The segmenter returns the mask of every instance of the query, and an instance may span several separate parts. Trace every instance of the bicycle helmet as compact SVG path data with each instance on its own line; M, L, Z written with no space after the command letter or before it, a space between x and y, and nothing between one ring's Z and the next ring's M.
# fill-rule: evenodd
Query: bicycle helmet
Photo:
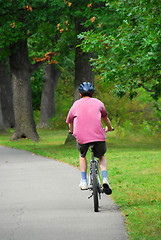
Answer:
M94 84L92 84L89 82L82 82L84 83L80 84L79 88L79 92L83 95L92 95L94 93L95 89L93 85Z

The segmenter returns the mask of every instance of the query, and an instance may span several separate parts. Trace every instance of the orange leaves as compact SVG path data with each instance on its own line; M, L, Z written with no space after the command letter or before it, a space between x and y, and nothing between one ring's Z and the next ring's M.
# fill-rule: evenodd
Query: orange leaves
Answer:
M35 57L32 59L37 62L44 62L48 60L50 61L49 64L58 64L58 61L54 60L51 59L52 55L51 57L52 54L53 56L53 52L48 52L48 54L47 52L43 58L39 58ZM58 53L57 51L54 55L57 56L58 54Z
M73 3L68 2L68 3L69 8L72 4Z
M60 33L62 33L64 30L65 29L60 29Z
M60 24L61 23L57 24L57 31L58 29L61 34L64 30L65 29L60 29Z
M98 28L100 28L102 26L102 22L101 24L98 24Z
M89 8L92 6L92 3L91 3L86 6Z
M49 52L45 54L45 57L49 59L50 59L50 56L49 55L53 54L53 52Z
M64 0L65 4L67 3L69 7L73 4L71 2L67 2L67 0Z
M64 30L65 29L67 31L68 31L68 27L65 27L65 25L68 26L69 26L69 23L66 19L65 23L64 28L61 28L60 30L60 25L62 24L58 23L57 26L57 31L58 29L61 34Z
M53 55L57 56L58 54L58 52L57 52Z
M58 64L58 61L54 60L52 60L48 63L51 64Z
M10 24L12 28L15 28L15 22L14 22Z
M23 8L27 10L27 11L31 11L32 13L32 7L28 5Z
M91 22L95 22L96 17L92 17L90 20Z
M57 30L61 29L60 28L60 23L58 23L57 26Z
M34 57L33 60L37 62L39 62L43 61L44 58L40 58Z

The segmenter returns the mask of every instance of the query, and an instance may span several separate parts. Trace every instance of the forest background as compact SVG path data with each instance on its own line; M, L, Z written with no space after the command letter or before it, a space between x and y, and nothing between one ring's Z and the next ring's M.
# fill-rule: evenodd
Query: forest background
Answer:
M37 133L33 111L34 110L38 119L38 128L64 128L66 115L73 102L79 98L78 87L81 82L86 81L95 82L96 90L95 96L104 102L111 120L120 127L128 129L133 127L135 131L140 128L152 134L159 133L160 127L161 66L160 22L160 5L158 0L145 1L85 1L64 1L60 0L54 1L39 0L35 1L23 1L1 1L0 30L1 35L0 44L0 52L1 62L0 66L1 112L1 125L15 128L12 140L26 137L37 141L39 137Z

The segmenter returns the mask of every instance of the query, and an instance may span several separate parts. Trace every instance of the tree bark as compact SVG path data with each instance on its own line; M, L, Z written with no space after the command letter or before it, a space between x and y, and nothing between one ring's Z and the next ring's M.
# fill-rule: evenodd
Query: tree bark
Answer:
M4 125L5 128L13 128L15 123L14 119L13 104L13 100L12 87L10 75L9 67L6 62L4 63L3 64L1 60L0 62L0 89L1 107L2 113Z
M19 138L23 138L23 137L31 139L35 141L38 141L38 136L34 120L32 104L32 96L31 91L30 78L34 69L29 60L28 55L27 40L20 40L16 43L11 45L10 48L11 53L10 58L10 66L12 82L13 96L13 100L15 120L15 130L13 135L10 140L15 140Z
M92 67L89 60L94 55L91 53L83 53L83 52L80 47L76 47L75 50L75 74L74 87L74 91L73 102L79 99L80 98L80 94L78 89L80 84L86 81L94 84L94 72L92 71ZM76 33L78 34L85 30L82 25L78 22L76 20L75 25L76 29ZM65 144L69 142L75 141L75 137L69 134L68 135L65 141Z
M78 89L80 84L86 81L87 82L95 83L94 82L94 72L92 71L92 67L89 61L92 56L92 54L90 53L83 53L80 47L76 47L75 52L75 72L74 89L74 94L73 101L75 101L79 99L80 97L79 91Z
M80 98L80 94L79 93L78 88L80 84L86 81L88 82L94 83L94 72L91 70L93 69L91 65L89 60L93 55L93 53L87 52L89 53L84 53L80 47L76 47L75 50L75 73L74 88L74 92L73 101L75 101L79 99ZM75 27L76 35L77 35L84 31L86 31L89 29L86 29L76 18L75 23ZM75 43L78 44L78 43L79 42Z
M1 103L1 97L0 99L0 130L3 129L4 129L4 124L2 112Z
M54 65L55 64L52 64L44 66L44 72L43 87L41 101L41 107L40 116L37 128L48 128L49 122L55 115L55 92L58 80L61 74L60 70L56 69Z

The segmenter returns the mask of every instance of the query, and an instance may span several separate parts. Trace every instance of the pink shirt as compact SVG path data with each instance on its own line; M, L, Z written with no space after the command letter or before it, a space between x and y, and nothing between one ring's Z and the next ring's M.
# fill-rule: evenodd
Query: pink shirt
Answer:
M107 113L103 103L99 100L95 98L90 98L86 97L81 99L74 102L74 103L69 112L67 118L66 123L73 123L74 126L73 133L77 140L80 144L84 144L90 142L101 141L105 141L106 139L106 134L104 129L103 128L101 120L102 117L107 117Z

